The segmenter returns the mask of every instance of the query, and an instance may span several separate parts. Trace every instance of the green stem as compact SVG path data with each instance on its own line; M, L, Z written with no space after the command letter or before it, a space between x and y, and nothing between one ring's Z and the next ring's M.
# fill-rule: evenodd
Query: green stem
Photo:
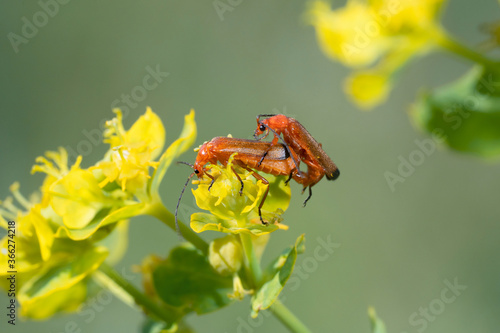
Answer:
M292 312L283 304L277 299L270 308L270 310L291 332L298 333L312 333Z
M262 281L262 272L259 261L257 257L254 249L252 240L250 235L241 232L240 237L248 266L249 274L252 280L254 288L259 288Z
M124 292L133 298L136 304L144 308L145 312L151 314L168 324L173 324L175 317L175 312L169 312L159 306L151 300L151 298L144 294L120 275L111 267L107 264L103 263L98 270L102 273L119 287ZM106 283L106 287L113 293L117 294L118 297L123 298L117 290L116 286L109 285L109 283Z
M165 207L161 202L156 202L148 207L143 213L153 216L157 218L168 226L176 232L175 220L175 216L169 211ZM208 243L204 241L201 237L190 228L183 223L179 221L179 230L181 234L187 241L191 243L197 248L202 251L206 255L208 252Z
M481 65L487 69L495 72L500 73L500 62L495 61L490 59L486 57L482 54L471 49L448 35L444 31L436 37L436 41L438 45L447 50L462 57L472 61Z

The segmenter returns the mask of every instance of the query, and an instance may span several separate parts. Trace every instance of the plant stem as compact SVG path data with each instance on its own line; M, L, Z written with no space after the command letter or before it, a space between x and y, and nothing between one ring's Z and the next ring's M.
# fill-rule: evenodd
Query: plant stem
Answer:
M312 333L292 312L282 303L277 299L270 308L270 310L291 332L298 333Z
M144 213L155 217L171 228L176 231L175 221L175 217L171 212L167 210L161 202L156 202L148 207L144 212ZM181 221L179 224L179 231L182 237L183 237L206 255L208 252L208 244L196 233L190 228L183 223Z
M490 59L486 57L480 53L473 50L451 37L442 31L436 39L437 44L443 48L451 52L481 65L485 68L495 72L500 73L500 62L495 61Z
M255 253L251 236L245 233L241 233L240 236L246 258L246 262L248 263L248 267L250 275L251 276L254 288L259 288L262 281L262 272L259 261Z
M109 285L109 283L105 283L105 287L123 300L123 292L132 297L136 304L144 308L146 313L150 313L168 324L172 324L176 315L173 312L171 313L160 307L150 299L151 298L144 294L120 275L111 267L108 264L104 263L100 266L99 271L111 280L116 285ZM117 286L122 290L117 290ZM102 279L99 279L101 283L102 284ZM129 302L124 302L130 305Z

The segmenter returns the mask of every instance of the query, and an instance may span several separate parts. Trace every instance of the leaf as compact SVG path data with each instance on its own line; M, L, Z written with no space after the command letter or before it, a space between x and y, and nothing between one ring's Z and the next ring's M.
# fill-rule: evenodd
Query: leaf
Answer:
M185 116L185 121L184 126L179 138L172 143L161 157L159 161L159 165L152 177L150 193L154 194L157 193L161 182L167 170L173 161L175 159L183 153L193 145L196 138L197 132L194 109L189 114Z
M368 312L370 318L371 328L371 332L374 333L387 333L384 322L378 317L377 317L374 307L369 307Z
M485 158L500 157L500 77L476 67L460 79L431 93L424 94L416 103L411 110L411 116L416 124L424 130L434 135L436 141L442 141L452 149L458 151L471 153Z
M290 249L287 250L281 255L271 264L267 273L267 280L261 287L252 299L252 317L256 317L259 311L269 308L277 299L293 271L293 270L299 250L303 250L304 244L304 235L300 235L297 239L294 246Z
M227 296L232 290L232 278L219 275L212 269L206 257L203 255L191 245L183 245L175 248L171 251L168 258L157 266L153 273L153 283L158 295L163 301L169 305L182 308L187 312L195 311L196 313L201 314L213 311L225 306L232 302Z
M279 229L279 225L275 224L264 225L259 222L255 224L250 224L243 227L238 227L236 221L217 218L216 216L206 213L195 213L191 215L191 220L190 225L193 230L198 233L209 230L222 232L235 234L244 233L255 235L264 235Z
M62 311L67 312L76 311L86 297L86 284L84 280L90 274L97 269L107 256L108 252L104 247L93 247L84 252L73 260L49 268L42 271L24 284L19 291L18 298L21 305L21 315L35 319L45 319L50 317L56 313Z
M135 204L129 205L120 208L108 214L109 210L102 210L89 224L82 228L78 229L71 229L65 226L60 226L56 233L57 237L67 237L73 240L84 240L91 236L99 229L116 222L128 219L141 214L145 205L144 203L139 203Z

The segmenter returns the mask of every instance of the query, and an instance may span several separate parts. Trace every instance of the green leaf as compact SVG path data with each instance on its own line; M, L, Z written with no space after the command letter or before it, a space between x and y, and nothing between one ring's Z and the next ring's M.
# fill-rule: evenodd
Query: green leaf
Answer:
M290 249L288 249L271 264L266 275L267 276L266 281L257 292L252 299L252 315L253 317L257 316L258 312L268 308L276 301L278 297L292 273L299 250L303 251L304 247L304 236L303 234L297 238L294 246Z
M179 138L172 143L161 157L159 161L159 165L154 173L152 177L150 192L153 195L157 195L160 184L167 170L173 161L175 159L183 153L193 145L197 134L197 129L195 121L195 114L193 109L189 114L185 116L185 121L184 126Z
M424 130L435 135L436 140L441 140L453 150L471 153L487 158L500 156L500 77L476 67L460 79L453 83L438 89L433 92L425 94L416 102L411 111L411 116L417 125Z
M275 224L263 225L261 223L253 224L248 225L244 227L238 227L236 221L221 219L211 214L207 213L195 213L191 215L191 220L190 225L193 230L198 233L209 230L222 232L235 234L244 233L256 235L264 235L279 229L278 225Z
M67 312L76 311L86 297L86 284L84 279L97 269L109 253L104 247L93 247L84 252L80 255L75 257L72 261L62 263L44 270L25 283L19 291L18 298L21 305L21 315L35 319L46 319L59 312Z
M227 296L232 290L232 278L219 275L212 269L206 257L203 255L191 245L183 245L173 249L170 253L168 258L157 266L153 273L153 283L159 297L166 303L172 306L181 308L186 312L194 311L199 314L214 311L232 302Z
M374 307L369 307L368 312L370 318L371 328L371 332L374 333L387 333L384 322L378 317L377 317Z

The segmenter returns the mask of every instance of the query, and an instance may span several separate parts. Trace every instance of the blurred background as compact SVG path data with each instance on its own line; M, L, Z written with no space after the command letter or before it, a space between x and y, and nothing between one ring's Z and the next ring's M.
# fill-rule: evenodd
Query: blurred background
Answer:
M84 155L84 167L96 162L108 148L97 138L104 120L113 118L112 107L123 107L127 129L150 106L165 122L168 144L179 135L185 114L194 107L199 131L197 145L222 134L249 139L256 126L255 116L264 113L283 113L299 120L319 142L341 169L341 177L335 182L322 181L314 187L313 196L307 207L302 209L301 187L292 181L292 202L284 217L291 230L274 233L265 257L272 258L304 232L308 251L299 257L293 281L284 291L284 303L315 332L369 332L367 306L374 306L390 332L497 332L500 325L500 227L500 172L498 164L441 149L426 157L413 173L391 190L383 174L388 171L397 174L401 160L419 148L414 141L428 138L413 127L406 112L422 87L436 87L460 77L471 65L438 52L410 64L387 104L368 113L357 110L342 92L342 82L348 70L326 58L319 50L312 27L305 25L303 14L307 4L301 1L220 1L231 9L219 14L211 1L111 1L67 1L46 23L14 49L6 36L10 32L21 35L25 16L30 22L42 6L36 1L3 2L0 6L1 47L0 66L0 154L1 160L0 199L9 195L8 186L19 180L25 196L41 186L42 175L29 175L36 156L61 146ZM9 329L18 332L138 332L144 316L107 294L90 301L80 314L58 317L46 322L21 322ZM131 220L129 247L118 268L138 286L141 278L129 269L151 253L166 255L179 238L172 231L151 217ZM248 299L213 314L188 317L188 321L198 332L286 332L285 328L267 312L250 321ZM473 46L485 39L477 26L498 19L500 12L498 1L451 0L444 12L443 24L461 41ZM161 187L166 206L173 210L189 169L181 165L173 165ZM316 259L313 250L328 238L340 245L323 262ZM452 303L443 303L442 293L447 287L447 282L466 286ZM184 211L196 211L191 193L184 195ZM1 294L0 305L4 312L9 298ZM195 153L190 151L181 159L194 162ZM157 72L156 80L143 81L150 72ZM2 313L0 331L5 332L7 321ZM419 311L431 307L428 319Z

